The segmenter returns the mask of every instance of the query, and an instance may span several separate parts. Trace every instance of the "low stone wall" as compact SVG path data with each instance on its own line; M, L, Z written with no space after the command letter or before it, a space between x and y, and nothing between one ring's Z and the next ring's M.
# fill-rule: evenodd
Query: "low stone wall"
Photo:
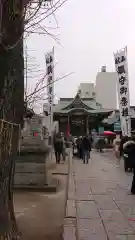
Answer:
M63 240L76 240L76 214L75 197L75 184L74 179L73 164L72 149L70 149L69 154L68 165L69 163L68 170L68 184L67 193L66 210L64 222L63 231Z

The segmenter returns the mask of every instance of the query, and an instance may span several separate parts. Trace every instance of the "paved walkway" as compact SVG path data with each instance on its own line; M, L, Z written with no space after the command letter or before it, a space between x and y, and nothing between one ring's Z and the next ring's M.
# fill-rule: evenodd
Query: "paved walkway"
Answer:
M92 154L92 159L89 163L84 165L80 160L75 159L74 162L75 193L76 204L77 224L77 240L135 240L135 196L129 194L132 177L131 173L126 174L123 169L122 164L120 165L111 152L101 154L93 151Z

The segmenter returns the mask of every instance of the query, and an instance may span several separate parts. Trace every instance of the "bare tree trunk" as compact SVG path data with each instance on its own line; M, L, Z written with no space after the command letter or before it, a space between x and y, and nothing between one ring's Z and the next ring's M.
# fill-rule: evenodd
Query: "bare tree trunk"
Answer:
M1 70L3 73L4 80L5 85L3 89L4 90L2 94L2 103L1 107L2 117L6 120L11 122L14 123L22 124L23 120L24 104L24 68L23 49L23 40L22 38L14 49L7 51L4 55L8 56L6 58L7 62L4 64L0 66L4 65L3 68L8 64L8 65L4 72Z
M12 123L22 124L23 120L24 106L24 71L23 48L23 25L24 21L23 16L23 8L21 0L0 0L3 1L1 32L2 31L0 46L0 118ZM18 125L9 124L7 123L6 127L2 128L3 123L1 121L0 129L1 133L0 140L0 189L4 189L0 193L0 239L15 239L15 234L17 230L14 213L13 205L12 188L14 172L15 160L15 156L17 152L19 129ZM10 140L6 138L10 135ZM10 130L12 125L12 131ZM12 150L9 152L9 148Z
M23 47L23 21L24 23L23 15L23 11L21 3L21 0L4 0L3 8L2 13L3 11L2 18L2 36L0 48L0 74L1 78L0 85L1 110L1 117L3 116L5 120L20 124L22 121L22 112L24 108L24 70Z

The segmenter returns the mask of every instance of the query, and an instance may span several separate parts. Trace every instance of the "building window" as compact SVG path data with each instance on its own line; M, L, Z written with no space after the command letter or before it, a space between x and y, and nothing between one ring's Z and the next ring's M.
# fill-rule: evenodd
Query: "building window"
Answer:
M95 92L92 92L92 96L94 97L95 96Z

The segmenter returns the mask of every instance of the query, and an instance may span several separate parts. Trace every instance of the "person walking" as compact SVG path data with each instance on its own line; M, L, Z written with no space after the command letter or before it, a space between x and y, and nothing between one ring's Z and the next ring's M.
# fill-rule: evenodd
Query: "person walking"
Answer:
M63 152L63 143L62 138L59 133L58 136L57 134L54 140L54 148L56 160L56 163L59 164L61 159L61 156Z
M122 136L120 142L119 150L120 154L120 157L124 156L123 155L123 147L124 143L126 143L129 139L129 137L127 136Z
M90 156L91 147L91 143L88 137L85 136L82 140L82 144L81 145L83 153L83 161L84 165L86 162L88 164Z
M75 155L75 151L76 143L77 139L75 138L73 138L72 144L73 156Z
M131 192L134 196L135 194L135 144L133 146L132 144L133 149L132 147L132 162L133 176L131 188ZM135 143L135 136L133 136L132 139L134 143Z
M80 136L76 141L77 146L77 150L78 158L81 159L83 158L82 149L82 137Z
M129 140L129 137L127 136L123 136L121 139L119 151L120 151L120 157L122 157L124 161L124 167L126 173L128 170L128 156L127 158L128 155L126 153L126 144ZM124 149L124 145L125 147L125 152Z
M118 160L119 158L120 160L120 150L119 152L120 145L121 139L120 141L120 136L118 135L116 135L116 137L113 141L113 145L114 153Z
M99 135L98 137L97 146L97 150L102 153L105 146L105 138L104 137Z
M131 193L134 194L135 194L135 137L132 137L131 140L130 140L124 144L123 148L124 152L124 154L127 154L128 164L128 166L131 168L129 169L133 169L133 178L131 188Z

